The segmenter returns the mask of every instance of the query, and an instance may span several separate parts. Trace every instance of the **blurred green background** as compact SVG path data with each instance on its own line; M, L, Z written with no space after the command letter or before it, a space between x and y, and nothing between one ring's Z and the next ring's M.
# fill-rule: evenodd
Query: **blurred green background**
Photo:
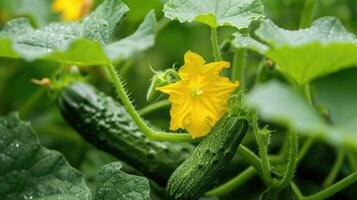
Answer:
M20 111L21 117L26 120L31 121L43 144L50 148L59 150L65 155L72 165L80 169L86 176L89 184L91 184L99 166L115 159L109 155L99 151L86 143L64 122L57 109L53 95L44 88L32 83L31 78L40 79L44 77L51 77L59 69L59 64L45 61L37 61L30 63L18 60L0 58L0 116L15 111ZM210 29L206 26L198 23L182 24L175 21L169 23L158 33L154 47L121 64L126 68L122 68L123 76L127 83L127 87L138 109L148 104L145 99L146 91L149 85L149 81L153 74L150 69L150 65L156 70L169 68L174 65L181 66L183 59L183 55L186 51L191 50L200 54L208 61L212 61L213 57L210 44ZM51 0L0 0L0 28L10 19L25 16L30 18L33 25L40 28L51 22L60 20L58 15L51 12ZM297 29L301 12L304 5L305 0L263 0L267 17L271 18L279 26L289 29ZM159 23L164 22L161 10L166 0L122 0L129 6L130 10L124 22L119 26L115 37L121 38L131 34L135 30L149 10L155 9ZM357 33L357 0L318 0L314 19L324 16L337 16L350 32ZM313 176L318 180L324 177L323 173L328 171L334 160L326 155L331 151L330 147L318 143L306 160L320 160L325 157L327 167L321 166L318 174L314 168L320 164L315 162L303 163L305 172L303 176ZM113 88L109 81L103 81L105 76L98 67L88 67L83 66L79 69L96 87L114 96ZM160 126L166 127L169 117L167 109L148 117ZM260 57L250 52L248 66L248 76L254 74ZM223 27L219 31L219 39L224 42L235 30ZM310 191L317 187L312 183L301 180ZM224 55L226 59L231 59L232 53L228 52ZM244 190L246 186L237 190L238 195ZM250 194L245 199L254 199L254 195ZM99 5L100 1L95 1L95 5ZM348 198L342 195L339 199ZM258 189L250 188L252 192ZM347 195L350 190L346 190Z

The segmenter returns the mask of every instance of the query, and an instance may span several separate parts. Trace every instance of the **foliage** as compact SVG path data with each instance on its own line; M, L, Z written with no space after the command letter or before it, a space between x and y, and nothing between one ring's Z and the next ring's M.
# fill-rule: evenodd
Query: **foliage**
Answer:
M277 63L280 70L287 75L292 78L300 84L303 84L314 79L337 71L351 66L357 63L356 57L357 49L357 40L356 36L346 31L346 30L338 19L331 17L325 17L319 19L314 22L311 28L294 31L285 30L278 27L269 20L265 20L255 32L258 38L264 42L267 46L251 39L242 37L240 34L236 34L234 45L239 48L247 46L249 48L265 55Z
M13 114L6 117L1 117L0 129L1 131L1 161L3 164L0 169L1 180L2 184L0 194L7 199L62 199L85 200L92 199L88 188L85 183L81 173L69 165L61 153L43 147L27 122L20 121L16 115ZM121 172L122 164L118 162L105 165L99 172L94 200L109 199L149 199L149 184L146 178L128 174Z
M132 35L116 42L111 43L111 38L116 26L121 20L128 9L126 5L120 1L114 0L108 0L102 4L92 13L82 21L76 22L72 22L52 23L45 27L40 29L34 29L30 24L28 20L23 18L12 20L6 24L0 34L0 43L3 48L0 52L0 57L23 58L30 61L36 59L43 59L72 64L85 65L99 65L108 64L108 60L115 61L127 58L136 52L147 48L153 45L154 39L154 32L156 21L154 13L150 12L147 17L139 27L137 31Z
M59 198L70 197L74 199L79 199L84 200L89 199L89 191L84 182L83 178L79 172L70 166L63 156L59 153L48 149L40 145L38 138L32 131L28 123L20 121L16 115L11 115L7 117L1 117L1 122L0 126L1 134L1 170L0 172L2 185L1 190L1 195L7 199L28 199L44 197L51 197L55 196Z
M246 28L248 27L251 21L259 19L263 17L263 4L258 0L239 1L237 0L233 1L227 0L220 1L216 0L207 1L201 0L198 1L192 0L187 1L183 0L171 0L165 4L164 10L165 16L171 19L177 19L181 22L190 22L195 21L203 23L209 26L214 28L225 25L228 26L233 26L239 29Z
M93 0L92 11L78 20L66 21L51 8L53 0L14 0L0 2L0 115L0 188L0 197L8 199L95 199L165 199L168 191L170 196L178 199L197 189L192 198L223 200L240 199L355 199L357 194L353 187L357 180L357 110L355 104L357 97L356 67L357 63L357 0L303 0L299 1L281 0ZM226 63L220 75L226 81L239 81L240 87L228 97L216 91L215 95L207 95L213 85L221 82L196 78L206 70L192 70L184 80L178 72L184 70L182 56L189 50L199 53L209 63ZM223 116L226 112L238 121L231 126L248 121L249 130L238 148L228 151L228 147L217 142L231 135L228 130L215 125L218 120L211 116ZM187 105L181 100L184 95L189 96L193 113L205 115L202 119L220 133L214 141L208 140L212 133L194 140L186 129L193 119L184 117ZM61 112L60 96L72 82L78 80L90 83L104 93L88 95L87 91L79 90L65 102L74 110ZM170 117L168 96L160 93L158 87L167 87L184 81L185 87L166 92L179 97L174 99L180 110ZM167 132L170 121L182 123L175 132ZM169 188L163 188L172 172L177 182ZM204 144L205 148L197 158L188 155L198 149ZM31 122L24 122L11 112L18 110L21 118ZM226 141L238 144L242 138L233 138ZM198 95L210 100L200 105ZM187 157L188 163L180 164Z

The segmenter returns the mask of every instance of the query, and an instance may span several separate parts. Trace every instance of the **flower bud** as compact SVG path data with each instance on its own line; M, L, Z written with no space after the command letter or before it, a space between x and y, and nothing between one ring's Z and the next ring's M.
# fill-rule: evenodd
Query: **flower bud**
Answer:
M173 69L166 69L168 70L155 72L155 73L151 80L150 85L147 92L146 99L149 102L151 102L159 98L162 94L161 92L156 90L157 87L161 87L177 81L180 80L178 73Z

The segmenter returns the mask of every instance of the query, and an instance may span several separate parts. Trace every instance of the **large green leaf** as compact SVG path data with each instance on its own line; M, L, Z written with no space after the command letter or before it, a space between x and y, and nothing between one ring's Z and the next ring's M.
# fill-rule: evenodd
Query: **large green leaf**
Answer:
M101 46L96 42L84 39L78 39L69 44L63 49L47 49L28 45L16 44L12 44L11 40L7 38L2 38L4 39L0 39L0 54L2 57L17 58L24 58L28 60L37 59L42 59L55 61L65 63L71 64L86 65L103 65L108 63L108 59L103 51Z
M82 175L75 169L71 167L62 154L43 147L27 122L20 121L16 115L12 114L10 116L0 117L0 192L1 199L14 200L26 200L30 199L43 200L89 200L91 195ZM104 166L101 170L97 178L96 190L94 200L126 200L149 199L150 189L148 181L146 178L128 174L120 170L122 166L118 161Z
M148 48L154 45L155 39L156 19L154 11L150 11L147 15L144 20L136 31L131 35L123 39L113 43L109 45L105 48L106 53L110 60L114 61L128 58L134 54L134 53L139 52Z
M224 25L233 26L239 29L243 28L247 28L252 20L257 20L263 17L263 4L258 0L190 0L171 0L165 4L164 11L166 17L170 19L177 19L182 23L195 21L204 23L212 27L216 27Z
M116 24L120 22L124 14L128 11L128 7L119 0L106 0L90 15L81 22L71 22L53 23L41 29L36 29L32 27L27 19L23 18L15 19L8 22L0 33L0 45L1 43L0 57L24 58L25 60L44 59L48 59L62 62L77 63L90 65L108 63L100 46L91 41L84 41L84 38L93 40L104 45L109 43Z
M343 130L351 135L350 138L354 138L356 143L357 137L357 109L356 105L357 99L357 69L350 69L348 70L344 70L338 73L333 74L327 77L322 78L315 81L313 86L315 86L315 97L314 99L318 105L324 107L327 111L328 116L332 124L339 129Z
M6 117L0 117L0 181L1 185L0 190L0 194L1 198L11 200L19 200L43 198L44 199L67 199L86 200L90 198L90 192L86 185L82 176L78 171L71 167L62 154L48 149L40 145L38 138L36 137L28 123L21 121L14 115L10 115Z
M118 162L114 162L106 165L103 167L99 174L94 200L147 200L151 198L149 196L150 192L150 188L148 180L146 178L138 176L128 174L120 170L122 168L122 164Z
M253 43L250 39L245 38L236 33L233 45L239 48L249 48L260 53L262 53L269 57L278 64L278 69L301 84L308 82L318 77L332 73L342 69L350 67L357 64L357 41L356 36L346 31L346 30L337 18L331 17L326 17L315 20L311 28L294 31L285 30L278 27L269 20L265 20L255 32L256 36L265 43L267 47L257 41ZM246 46L242 41L250 41Z
M320 115L305 99L302 95L287 86L275 81L272 81L268 83L257 87L248 95L247 101L249 105L257 110L261 118L269 122L278 124L296 130L301 134L317 138L325 141L332 145L336 146L349 148L357 150L357 136L356 131L344 125L332 124L327 123Z
M156 17L153 11L149 12L145 19L135 33L119 41L112 43L110 39L118 22L123 18L123 16L128 10L127 6L118 0L106 0L89 16L81 22L71 22L53 23L41 29L34 29L30 24L28 20L24 18L16 19L8 22L0 33L0 57L21 58L26 60L45 59L65 63L84 65L105 65L109 63L125 59L140 51L142 51L154 45L155 39Z

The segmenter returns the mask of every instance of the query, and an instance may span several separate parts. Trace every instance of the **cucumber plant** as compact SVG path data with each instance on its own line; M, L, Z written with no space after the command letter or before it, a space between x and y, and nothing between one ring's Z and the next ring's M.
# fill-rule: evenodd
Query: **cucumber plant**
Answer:
M143 134L128 114L123 106L110 97L103 94L88 84L80 82L75 82L63 88L58 97L58 106L65 120L85 139L99 148L109 152L137 169L145 175L153 179L162 186L165 186L167 181L171 174L180 163L184 161L194 148L190 143L181 143L157 141L152 141Z
M357 181L357 110L355 104L357 100L357 64L356 9L354 1L317 2L317 0L289 1L245 0L177 0L159 1L85 0L27 1L0 1L0 113L7 115L0 118L0 197L7 199L99 199L153 199L194 200L202 198L233 199L280 199L314 200L327 199L355 199L357 194L353 187ZM174 62L183 63L180 68L160 69L149 80L150 64L172 66ZM127 164L109 163L99 155L89 160L86 156L90 151ZM32 122L33 129L14 114L6 114L18 106L19 116ZM112 84L118 98L108 95ZM48 148L60 150L65 156ZM30 79L39 86L29 85ZM138 111L133 103L142 108ZM87 178L88 188L83 177Z

